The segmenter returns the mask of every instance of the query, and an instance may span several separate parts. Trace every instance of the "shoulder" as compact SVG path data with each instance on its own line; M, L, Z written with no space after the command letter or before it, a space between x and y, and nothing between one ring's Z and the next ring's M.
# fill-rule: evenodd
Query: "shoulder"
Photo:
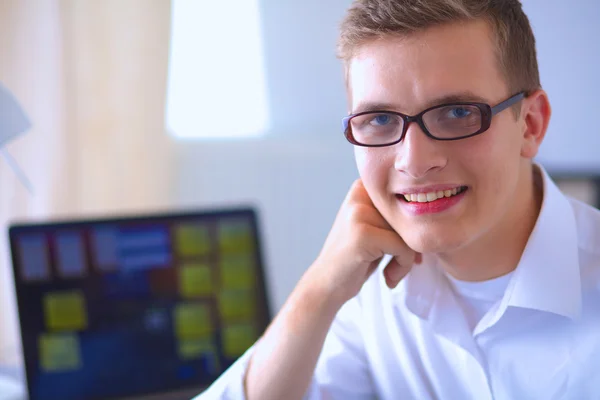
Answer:
M597 209L576 199L569 198L570 203L574 214L578 237L578 246L581 252L587 253L591 256L597 257L600 263L600 210Z
M578 242L578 251L583 299L584 311L596 315L600 310L600 210L597 209L577 200L569 198L573 211L577 228Z

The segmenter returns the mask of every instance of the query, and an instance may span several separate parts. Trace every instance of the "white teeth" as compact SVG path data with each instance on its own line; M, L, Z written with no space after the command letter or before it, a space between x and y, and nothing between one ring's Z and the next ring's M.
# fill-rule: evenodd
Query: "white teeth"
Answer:
M407 194L403 195L406 201L411 202L421 202L419 203L431 202L444 197L450 197L459 193L462 190L459 188L452 189L441 191L424 193L420 193L416 194L417 193Z

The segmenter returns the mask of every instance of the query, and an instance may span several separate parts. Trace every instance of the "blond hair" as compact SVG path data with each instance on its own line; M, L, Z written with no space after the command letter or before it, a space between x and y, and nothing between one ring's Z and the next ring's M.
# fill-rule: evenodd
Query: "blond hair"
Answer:
M338 43L338 57L344 61L347 73L349 63L361 46L371 41L388 36L403 36L422 31L434 26L456 22L482 19L488 22L495 37L496 50L500 71L503 75L510 91L514 93L520 91L529 92L541 88L534 37L528 18L523 11L520 1L516 0L355 0L349 9L341 25Z

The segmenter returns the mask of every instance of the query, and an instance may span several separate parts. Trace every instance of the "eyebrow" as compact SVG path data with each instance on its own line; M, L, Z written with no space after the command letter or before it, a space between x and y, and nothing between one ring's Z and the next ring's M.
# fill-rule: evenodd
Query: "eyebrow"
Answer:
M428 109L428 108L444 104L466 102L478 102L487 103L488 100L469 91L465 91L442 96L428 101L421 109L422 110ZM352 114L375 111L395 111L401 109L398 104L382 102L366 102L362 103L359 103L355 110L352 111Z

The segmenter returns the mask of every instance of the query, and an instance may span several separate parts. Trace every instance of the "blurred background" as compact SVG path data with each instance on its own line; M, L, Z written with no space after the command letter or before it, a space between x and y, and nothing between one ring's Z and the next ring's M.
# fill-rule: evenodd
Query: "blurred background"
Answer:
M18 323L6 228L14 220L101 216L242 205L253 205L259 212L268 293L272 311L277 312L303 272L317 256L345 193L357 175L351 146L345 141L340 128L346 105L341 66L334 53L338 24L351 0L231 0L227 2L196 0L8 0L0 2L0 83L10 89L29 117L33 127L6 145L31 182L35 193L28 192L5 162L0 165L0 362L20 365ZM549 92L554 115L539 159L567 192L591 204L600 205L600 133L597 122L600 87L599 1L523 0L536 34L543 87Z

